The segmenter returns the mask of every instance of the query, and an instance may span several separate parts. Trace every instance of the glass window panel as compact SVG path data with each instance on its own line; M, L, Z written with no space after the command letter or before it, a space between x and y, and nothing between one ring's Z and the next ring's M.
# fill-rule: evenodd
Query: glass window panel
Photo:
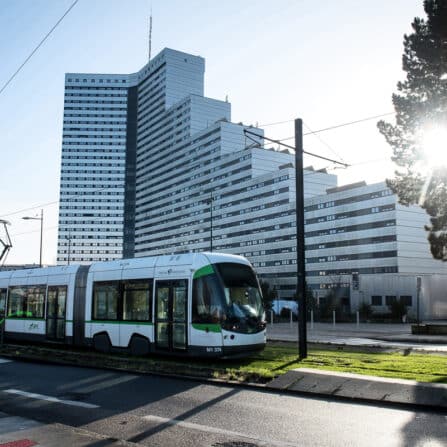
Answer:
M193 285L192 323L216 323L220 321L224 312L224 300L221 287L220 287L216 274L212 274L195 279Z
M47 319L46 326L47 336L53 338L55 333L56 321L58 320L53 319L49 319L48 321Z
M52 318L56 317L57 311L57 290L51 289L50 288L48 292L47 305L47 318Z
M65 314L67 289L66 287L59 287L58 290L58 307L57 314L58 318L65 318Z
M173 318L176 322L176 320L185 321L186 319L186 300L187 292L186 283L182 281L182 283L174 287L173 294Z
M0 289L0 319L4 317L5 313L6 299L6 289Z
M65 320L56 320L56 337L57 339L61 339L65 337Z
M412 296L410 296L402 295L400 298L401 302L406 306L412 306Z
M32 318L43 318L44 316L45 295L46 291L46 286L32 286L27 288L27 294L25 304L25 316Z
M151 318L150 312L151 306L151 286L149 282L128 282L124 284L123 303L123 320L130 321L149 321Z
M164 348L168 348L169 346L169 323L158 323L157 326L157 345L160 347Z
M95 283L94 286L93 313L93 318L100 320L117 320L118 315L119 281L114 283Z
M382 296L373 295L372 297L371 295L371 305L376 306L382 306Z
M157 290L157 318L160 319L168 319L168 314L169 292L169 287L158 287Z
M186 347L186 325L183 323L174 323L173 326L173 348L176 349L185 349Z
M8 312L8 317L23 317L23 304L25 293L25 288L21 287L13 287L9 289Z

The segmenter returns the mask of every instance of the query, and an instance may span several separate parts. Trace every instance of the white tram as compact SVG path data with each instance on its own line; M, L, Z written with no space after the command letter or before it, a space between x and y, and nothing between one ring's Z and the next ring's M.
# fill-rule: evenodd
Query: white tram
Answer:
M109 352L116 348L126 349L136 355L145 355L152 352L202 356L225 356L238 355L263 349L266 343L265 318L258 281L250 264L244 257L214 253L191 253L168 256L140 258L94 263L89 266L74 265L0 272L0 322L4 319L5 338L63 343L78 346L91 346L100 351Z

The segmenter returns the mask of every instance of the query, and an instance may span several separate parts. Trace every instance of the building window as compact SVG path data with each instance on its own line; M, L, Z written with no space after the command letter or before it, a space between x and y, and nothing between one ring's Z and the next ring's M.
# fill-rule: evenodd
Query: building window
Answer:
M405 306L410 307L412 306L412 296L401 295L400 298L401 301Z
M382 306L382 296L374 295L372 296L371 297L371 305L374 306Z
M385 302L387 306L390 306L397 301L397 297L395 296L386 296L386 298Z

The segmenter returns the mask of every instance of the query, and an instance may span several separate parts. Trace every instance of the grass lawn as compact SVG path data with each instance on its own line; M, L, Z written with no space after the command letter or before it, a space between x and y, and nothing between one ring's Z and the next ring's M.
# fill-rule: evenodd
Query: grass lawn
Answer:
M366 348L354 348L350 347L342 348L327 347L321 348L310 348L306 359L299 361L297 357L297 348L296 344L270 343L264 351L250 358L237 361L215 362L216 376L219 370L223 369L229 378L242 379L250 380L258 377L258 381L265 381L293 369L302 367L326 370L354 373L393 378L409 379L424 382L430 382L447 383L447 356L422 353L415 353L410 350L391 352L380 352Z
M373 348L362 347L310 346L306 360L299 361L296 343L270 342L264 351L242 359L222 360L179 358L157 356L141 357L131 357L125 354L102 354L87 350L54 349L47 346L7 345L0 347L0 354L26 359L41 359L82 366L101 367L144 373L160 373L214 378L247 382L265 383L289 370L302 367L363 374L383 377L408 379L424 382L447 383L447 355L412 352L411 349L391 352Z

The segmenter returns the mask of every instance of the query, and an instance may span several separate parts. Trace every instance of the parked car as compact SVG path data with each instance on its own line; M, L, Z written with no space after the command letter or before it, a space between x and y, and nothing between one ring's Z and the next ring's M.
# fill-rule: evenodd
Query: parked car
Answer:
M290 300L273 300L272 305L272 309L276 317L277 316L281 316L281 315L283 311L284 310L288 311L287 313L289 316L289 311L292 310L293 317L296 318L298 317L298 305L296 301Z

